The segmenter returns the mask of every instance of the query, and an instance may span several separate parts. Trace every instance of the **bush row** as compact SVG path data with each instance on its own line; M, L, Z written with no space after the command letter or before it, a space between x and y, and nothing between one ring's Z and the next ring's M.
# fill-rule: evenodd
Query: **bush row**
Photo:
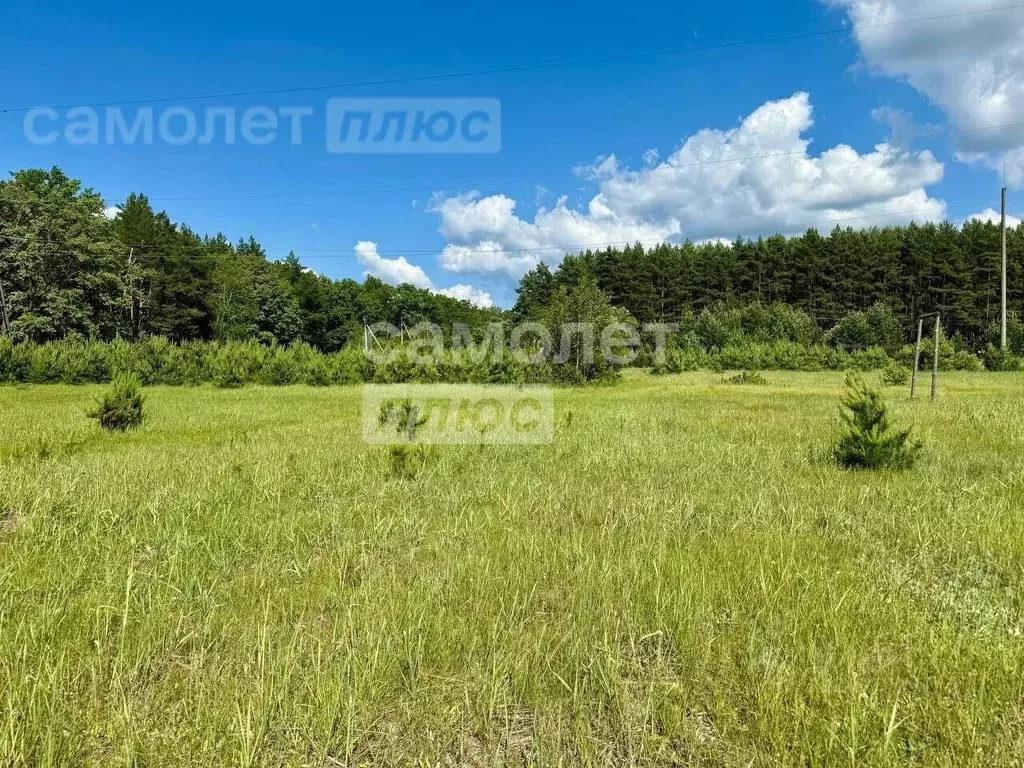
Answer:
M290 346L265 346L254 341L232 342L186 342L178 345L156 336L134 344L118 340L110 343L70 341L14 344L7 337L0 337L0 382L85 384L108 382L121 375L135 375L143 385L197 385L209 382L221 387L238 387L253 383L272 386L299 384L321 386L363 383L527 383L584 384L585 377L573 364L528 364L506 352L501 358L475 361L466 353L449 352L424 364L414 360L403 350L398 350L384 363L373 363L358 346L327 355L301 342ZM612 379L618 373L612 369L601 374Z
M385 363L374 363L357 347L326 355L303 343L287 346L265 346L256 342L188 342L177 345L159 337L139 342L62 342L13 344L8 337L0 337L0 383L106 383L123 374L136 376L143 385L197 385L209 382L221 387L304 384L321 386L363 383L545 383L569 385L585 383L586 376L572 364L529 364L506 352L501 358L475 361L468 354L448 351L436 361L418 363L400 349ZM822 344L808 345L790 341L746 342L708 349L701 346L668 349L659 359L643 349L635 365L651 366L656 375L696 370L868 371L881 369L891 362L910 367L913 362L913 347L904 346L890 356L881 346L852 352ZM941 370L979 370L1024 371L1024 358L991 347L979 358L943 339L940 345ZM921 369L931 368L932 346L922 348ZM611 381L619 374L616 368L602 369L600 377Z
M884 369L891 361L908 367L913 365L914 351L913 346L903 346L891 356L880 346L852 352L825 345L804 345L792 342L781 341L772 343L749 342L716 349L692 348L668 350L662 357L651 361L654 374L665 374L699 370L721 371L726 370L853 371L870 371ZM991 348L981 358L957 347L943 339L940 343L940 369L944 371L1024 370L1024 359ZM932 365L932 348L922 349L920 369L929 369Z

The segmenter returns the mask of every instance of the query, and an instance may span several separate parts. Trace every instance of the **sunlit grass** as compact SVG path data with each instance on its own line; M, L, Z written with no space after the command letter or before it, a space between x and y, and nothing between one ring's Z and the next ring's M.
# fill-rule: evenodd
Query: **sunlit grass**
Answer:
M556 443L541 447L434 447L414 479L394 475L386 448L362 445L358 388L148 389L144 427L126 434L104 434L84 416L100 387L0 387L0 764L127 765L504 765L1009 765L1024 755L1024 469L1024 375L947 374L937 403L908 400L906 388L886 388L897 424L913 424L927 451L910 473L844 472L827 463L843 375L767 373L765 386L736 387L711 372L654 379L633 374L618 386L557 391Z

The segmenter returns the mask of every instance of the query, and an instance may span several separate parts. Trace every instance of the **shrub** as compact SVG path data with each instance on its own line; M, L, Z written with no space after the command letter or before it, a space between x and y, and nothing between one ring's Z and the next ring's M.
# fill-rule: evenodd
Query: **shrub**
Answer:
M215 386L223 388L237 388L256 381L268 357L267 349L256 342L241 342L229 341L217 347L209 362L210 375Z
M886 405L880 393L870 388L859 376L850 374L846 381L847 390L842 403L845 410L842 415L844 427L833 453L835 460L841 467L849 469L908 469L913 466L921 450L921 444L910 439L911 429L897 430L889 422Z
M723 383L735 385L749 385L762 386L768 384L767 378L756 372L743 371L735 375L724 379Z
M858 350L850 354L843 368L847 370L864 372L884 369L891 361L885 350L880 347L873 347L863 350Z
M752 303L741 308L724 311L721 316L724 323L730 330L739 332L743 339L764 343L789 342L809 346L819 343L822 339L822 334L813 318L801 310L782 303L776 303L768 306L758 303Z
M941 371L963 371L976 372L984 370L984 366L980 358L947 337L943 328L940 333L939 358L939 367ZM920 363L920 370L931 370L934 353L934 338L930 336L922 341ZM914 347L909 345L902 348L895 358L909 366L913 364L914 354Z
M413 479L423 470L427 462L428 453L424 445L395 444L389 447L390 468L393 475L402 479Z
M668 349L660 358L655 359L652 374L659 375L676 374L689 371L696 371L710 366L708 354L700 349L684 349Z
M11 339L7 336L0 336L0 382L8 382L16 379L16 372L14 368L15 348Z
M740 334L732 333L719 316L705 308L697 319L694 331L702 346L709 349L718 349L726 346Z
M406 400L399 403L388 402L382 403L378 418L380 426L392 428L398 436L412 442L416 440L418 430L427 423L427 417L421 415L420 408L413 404L411 400Z
M986 369L992 371L1008 372L1024 370L1024 358L1016 356L1009 351L1004 351L999 347L989 343L986 349L983 358L983 362Z
M88 412L89 417L96 419L104 430L123 431L140 426L143 420L143 405L142 384L135 375L119 375L114 381L102 398L98 400L95 408Z
M868 310L852 312L843 317L827 336L829 343L849 351L865 350L874 347L880 347L890 354L894 353L905 341L904 333L899 319L888 305L877 303Z
M403 479L410 479L416 476L425 466L427 459L427 452L424 446L415 444L418 430L427 423L429 417L421 415L420 407L413 404L411 400L405 400L399 403L391 402L382 403L378 416L378 422L382 427L394 429L398 443L389 446L390 467L392 474Z
M910 380L911 376L911 372L909 368L895 361L890 361L882 370L882 379L883 383L889 386L902 386L907 384Z

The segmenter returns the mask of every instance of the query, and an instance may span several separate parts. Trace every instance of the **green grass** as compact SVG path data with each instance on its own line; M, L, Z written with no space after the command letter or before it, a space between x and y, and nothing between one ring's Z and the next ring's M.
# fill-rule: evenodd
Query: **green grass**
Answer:
M712 373L664 377L629 376L620 386L557 391L557 442L543 447L435 447L413 480L393 475L387 449L362 445L358 388L148 389L144 427L126 434L105 434L83 415L102 387L0 387L0 765L716 765L963 766L1020 765L1024 754L1024 396L1024 374L947 374L937 403L908 401L906 388L887 388L896 424L913 424L927 451L910 473L845 472L825 460L835 431L843 375L772 373L767 387L734 387Z

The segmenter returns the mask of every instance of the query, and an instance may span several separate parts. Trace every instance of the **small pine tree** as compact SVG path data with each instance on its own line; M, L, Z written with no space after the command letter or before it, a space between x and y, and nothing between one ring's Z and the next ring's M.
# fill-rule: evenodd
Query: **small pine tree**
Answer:
M143 398L141 381L133 374L123 374L114 378L111 386L93 409L88 412L88 416L97 420L104 430L123 431L140 426L143 421Z
M910 369L895 361L891 361L883 368L882 375L882 380L884 384L891 386L902 386L906 384L910 381L911 375Z
M755 371L743 371L738 374L723 380L723 383L737 385L746 385L763 386L768 384L767 378Z
M858 375L849 375L846 381L847 390L842 403L845 410L842 414L844 427L834 451L834 458L841 467L852 469L910 469L914 464L922 447L921 443L910 439L911 429L895 430L889 422L886 405L880 393L869 387Z
M390 427L394 429L398 440L402 441L390 447L391 470L394 475L404 479L414 478L426 466L427 452L423 445L415 445L418 430L428 422L428 417L421 415L420 408L407 399L399 403L391 402L382 403L378 416L378 422L383 427Z
M400 403L388 402L382 403L378 416L378 422L383 427L391 426L396 432L399 437L405 438L410 442L415 442L419 428L427 423L429 417L421 416L420 408L416 406L408 399Z

